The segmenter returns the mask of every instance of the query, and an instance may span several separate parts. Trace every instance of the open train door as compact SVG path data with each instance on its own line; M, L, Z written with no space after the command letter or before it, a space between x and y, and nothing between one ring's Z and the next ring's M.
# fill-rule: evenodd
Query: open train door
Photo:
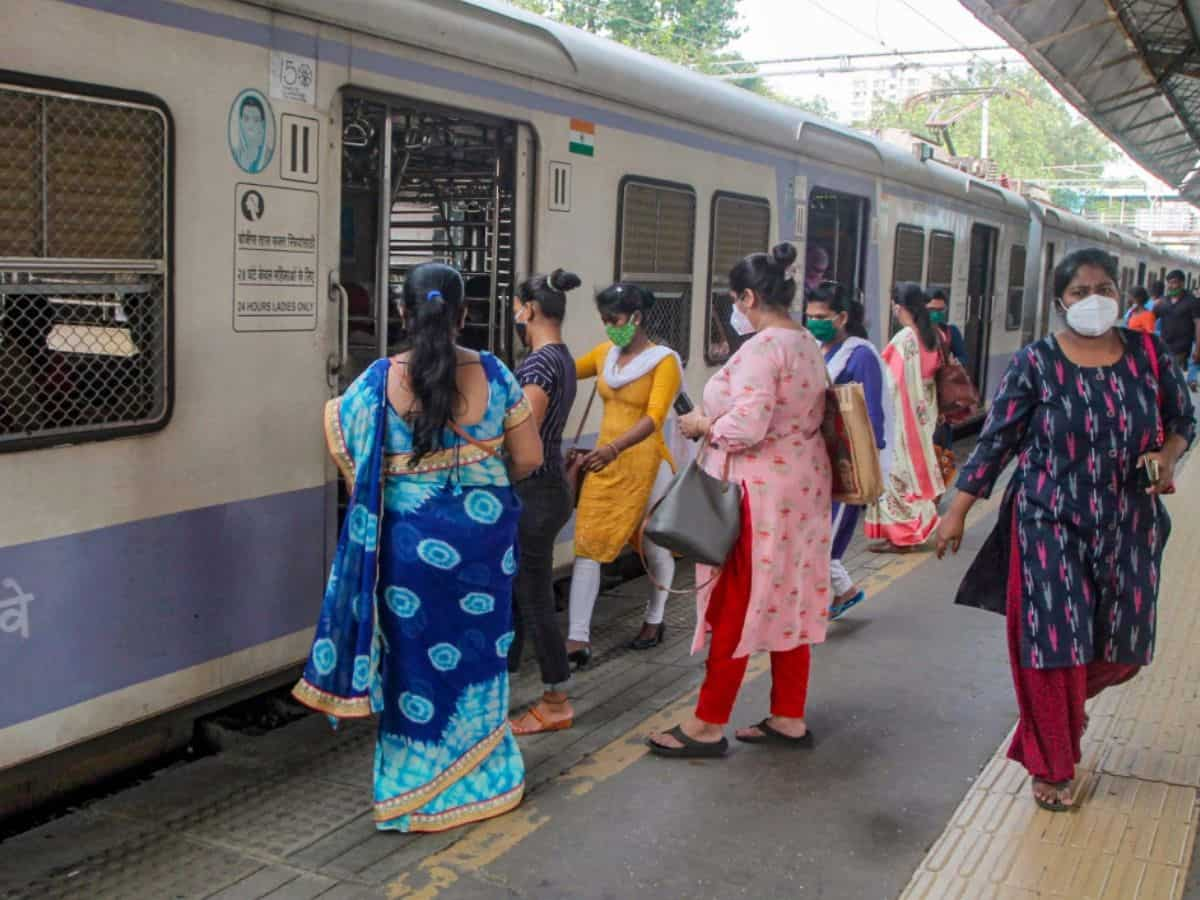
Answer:
M968 362L974 382L982 391L986 385L989 340L992 314L998 232L996 228L979 224L972 225L968 277L968 302L964 336L969 358Z

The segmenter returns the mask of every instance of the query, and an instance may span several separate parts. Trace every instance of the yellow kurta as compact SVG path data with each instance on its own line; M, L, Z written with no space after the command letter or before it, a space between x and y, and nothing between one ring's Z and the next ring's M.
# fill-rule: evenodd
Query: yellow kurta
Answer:
M642 521L657 474L664 460L674 469L674 462L663 438L663 426L681 386L682 376L676 356L667 356L649 373L617 390L610 389L603 375L605 361L613 345L606 341L576 361L577 379L598 378L598 392L603 402L603 415L597 447L601 447L617 439L647 415L655 422L655 432L642 442L623 451L613 463L600 472L588 473L584 479L576 515L575 550L577 556L604 563L612 561L633 538Z

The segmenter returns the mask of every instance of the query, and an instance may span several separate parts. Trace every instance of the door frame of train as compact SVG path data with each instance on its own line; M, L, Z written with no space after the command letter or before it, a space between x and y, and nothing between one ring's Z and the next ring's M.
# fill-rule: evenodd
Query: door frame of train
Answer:
M968 306L964 329L969 360L972 365L975 384L982 386L987 384L988 357L987 352L990 342L999 238L999 230L996 226L978 222L971 223L967 278ZM974 271L977 267L977 260L982 269L982 283L973 283ZM972 321L976 322L974 333L972 329Z

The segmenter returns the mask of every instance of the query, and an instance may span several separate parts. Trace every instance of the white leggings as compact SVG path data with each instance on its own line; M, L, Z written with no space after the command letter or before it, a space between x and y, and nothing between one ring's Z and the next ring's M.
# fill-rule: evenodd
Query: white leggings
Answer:
M601 583L601 564L597 561L577 556L574 563L569 602L569 625L568 640L590 642L590 626ZM676 562L670 552L647 541L643 545L647 566L656 581L665 586L672 586ZM655 588L647 602L644 618L646 624L656 625L663 621L668 591ZM664 493L672 477L671 468L664 462L660 468L652 489L650 500L651 505Z

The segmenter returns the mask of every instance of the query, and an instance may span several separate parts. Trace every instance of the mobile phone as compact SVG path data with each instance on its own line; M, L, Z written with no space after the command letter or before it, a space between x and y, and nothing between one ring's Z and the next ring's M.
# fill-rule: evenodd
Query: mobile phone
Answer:
M1159 465L1156 459L1146 457L1141 460L1138 470L1138 484L1142 487L1147 489L1157 484L1159 480Z
M682 416L686 415L692 412L695 408L693 403L685 392L680 392L674 402L673 408L677 415Z

